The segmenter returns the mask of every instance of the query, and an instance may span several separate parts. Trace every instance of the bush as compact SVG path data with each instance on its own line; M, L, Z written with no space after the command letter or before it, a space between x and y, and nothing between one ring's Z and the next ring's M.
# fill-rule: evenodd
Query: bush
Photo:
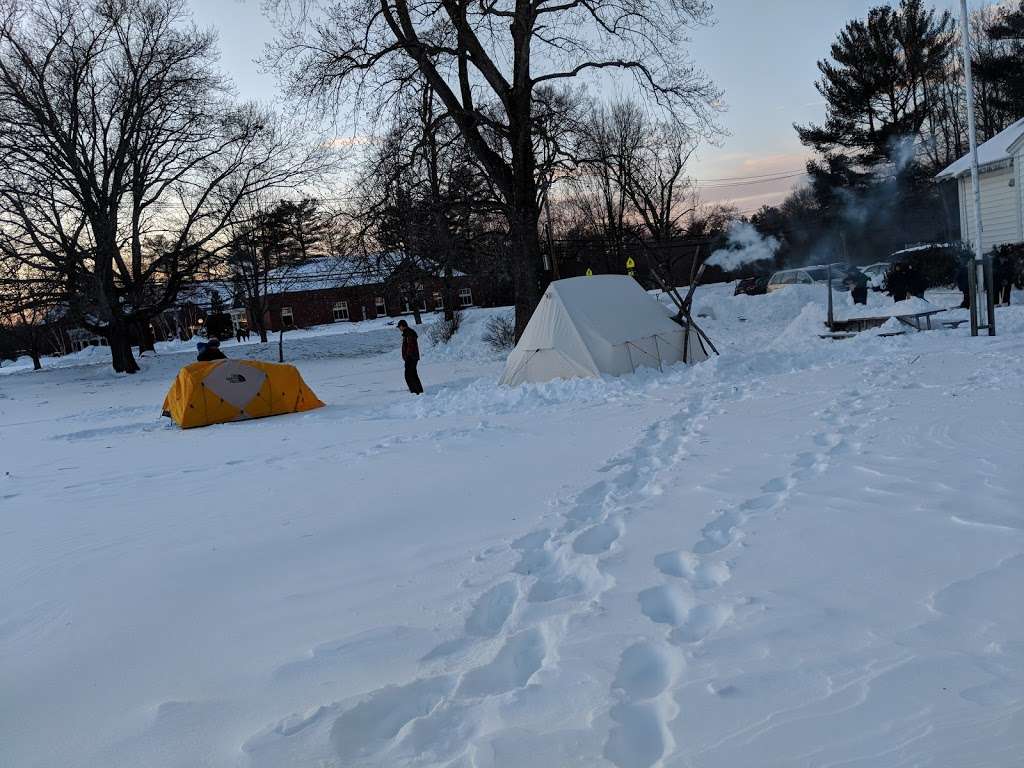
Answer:
M923 279L926 288L932 288L952 286L956 285L956 276L962 260L969 257L969 253L962 247L946 245L937 245L930 247L909 251L898 256L898 261L906 264Z
M456 310L450 320L444 320L431 326L429 333L429 338L434 345L445 344L449 342L458 331L461 326L463 315L462 310Z
M1020 243L1006 244L994 247L990 253L995 268L1002 270L1004 279L1010 281L1019 289L1024 289L1024 244Z
M483 341L495 351L511 350L515 344L515 324L513 314L507 314L496 315L487 321L484 333L482 337Z

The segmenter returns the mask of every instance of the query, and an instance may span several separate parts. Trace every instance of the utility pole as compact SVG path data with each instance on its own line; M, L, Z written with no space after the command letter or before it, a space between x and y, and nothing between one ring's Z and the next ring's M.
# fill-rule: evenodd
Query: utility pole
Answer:
M559 280L559 271L556 256L554 250L549 197L550 186L544 191L544 205L546 216L546 236L548 247L548 254L553 280Z
M971 330L972 336L977 336L979 328L987 327L989 336L995 336L994 302L991 293L991 268L985 270L983 248L983 227L975 112L975 102L972 65L969 18L967 0L961 0L961 31L967 102L968 124L971 161L971 175L975 240L974 245L974 258L971 267L970 294ZM987 312L987 324L980 323L982 311L979 288L984 287L985 301Z

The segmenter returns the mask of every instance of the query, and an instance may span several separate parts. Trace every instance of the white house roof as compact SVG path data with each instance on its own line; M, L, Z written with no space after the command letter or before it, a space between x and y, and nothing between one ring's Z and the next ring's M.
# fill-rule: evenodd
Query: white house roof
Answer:
M982 169L1009 161L1012 157L1011 150L1024 139L1024 117L1011 125L978 147L979 168ZM971 155L967 154L950 165L938 174L936 178L956 178L971 171Z

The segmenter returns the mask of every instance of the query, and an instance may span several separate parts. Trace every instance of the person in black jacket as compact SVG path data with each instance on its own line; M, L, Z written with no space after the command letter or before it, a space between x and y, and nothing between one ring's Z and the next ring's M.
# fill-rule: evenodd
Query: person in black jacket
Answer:
M424 390L417 373L417 365L420 357L416 332L408 326L407 322L403 319L398 322L397 326L402 334L402 357L405 364L405 379L410 392L417 395L422 394Z
M906 300L909 292L908 279L908 272L906 264L897 262L890 267L886 275L885 282L885 287L888 292L896 303Z
M957 287L962 293L962 300L960 308L970 308L969 277L969 267L967 261L961 261L956 274L956 279Z
M844 281L850 291L852 300L856 304L867 305L868 281L867 276L860 270L856 268L852 268L848 273Z
M197 361L202 362L227 359L225 354L220 349L220 341L216 336L205 342L199 342L197 345Z

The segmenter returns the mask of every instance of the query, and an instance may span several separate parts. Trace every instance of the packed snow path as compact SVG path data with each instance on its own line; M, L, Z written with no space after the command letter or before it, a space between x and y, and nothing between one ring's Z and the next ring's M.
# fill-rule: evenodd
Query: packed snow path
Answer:
M697 309L724 356L699 366L605 381L576 381L506 390L493 387L501 365L473 342L482 320L474 317L456 349L427 352L422 369L428 395L416 400L402 392L400 361L376 353L398 342L392 329L289 340L304 376L329 407L304 415L182 432L153 416L181 355L161 354L132 379L117 378L99 364L0 377L0 436L5 447L0 506L0 765L163 766L790 766L1014 765L1024 756L1024 472L1024 307L1001 311L1004 336L970 340L964 330L828 343L815 336L822 309L810 292L731 298L718 288L700 292Z

